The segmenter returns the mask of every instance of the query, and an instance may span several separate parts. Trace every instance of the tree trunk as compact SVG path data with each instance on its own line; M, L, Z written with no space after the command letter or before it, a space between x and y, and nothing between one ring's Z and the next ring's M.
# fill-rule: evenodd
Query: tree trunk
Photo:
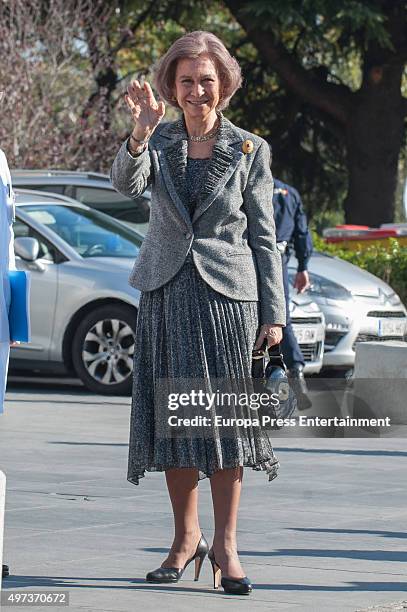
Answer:
M377 227L384 223L394 221L395 199L398 170L398 161L403 139L405 115L405 100L401 94L401 82L404 64L401 60L397 61L388 54L388 58L383 58L383 51L373 44L367 51L364 59L363 82L359 91L354 94L348 119L346 123L347 163L349 174L348 192L344 205L346 222Z

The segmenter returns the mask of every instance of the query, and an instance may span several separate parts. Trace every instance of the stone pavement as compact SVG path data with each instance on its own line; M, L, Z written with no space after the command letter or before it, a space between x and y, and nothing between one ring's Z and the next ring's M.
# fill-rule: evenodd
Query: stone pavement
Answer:
M272 434L281 465L279 477L269 484L264 474L245 469L238 538L241 561L256 588L250 597L233 597L212 589L210 564L206 559L199 582L194 582L192 563L178 585L151 585L144 583L145 572L160 565L172 540L171 514L163 474L148 474L137 488L126 481L129 398L95 396L72 384L39 384L15 382L9 388L4 416L0 416L0 467L7 475L4 562L9 563L12 575L3 581L3 589L70 591L70 611L156 611L165 607L166 612L237 610L339 612L402 610L406 599L407 451L404 439L304 438ZM200 512L202 531L211 542L213 523L209 483L206 479L200 482Z

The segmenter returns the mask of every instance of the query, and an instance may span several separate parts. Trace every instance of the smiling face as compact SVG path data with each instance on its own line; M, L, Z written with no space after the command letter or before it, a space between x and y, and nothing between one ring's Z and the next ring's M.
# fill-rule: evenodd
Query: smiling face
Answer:
M183 59L178 62L176 72L174 94L180 107L188 118L193 119L206 119L211 113L215 113L216 108L220 100L220 84L215 65L208 56L202 55L195 59Z

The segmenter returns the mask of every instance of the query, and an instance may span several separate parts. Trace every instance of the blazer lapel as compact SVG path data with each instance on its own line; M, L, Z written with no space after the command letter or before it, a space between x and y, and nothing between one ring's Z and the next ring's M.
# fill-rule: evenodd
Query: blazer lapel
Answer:
M187 197L186 182L186 174L188 143L187 136L183 123L183 117L174 122L166 124L160 132L159 136L164 138L157 147L158 157L164 181L168 191L178 212L191 231L192 229L192 224L189 213L184 203Z
M242 142L242 137L235 127L231 122L221 115L221 125L217 140L214 145L211 160L208 166L206 181L205 186L198 199L198 203L195 209L192 220L194 222L207 210L222 190L234 172L243 154L240 147L238 148L231 146Z
M242 137L233 124L222 115L218 137L213 149L211 160L208 165L207 178L204 189L198 196L198 202L191 221L188 210L184 204L188 196L186 185L186 175L188 144L187 134L183 117L174 122L166 124L160 132L160 137L163 137L162 144L157 147L161 169L166 186L177 209L188 226L192 229L192 224L206 211L224 187L236 168L243 155L241 147L237 148L231 145L242 144ZM170 138L170 144L166 144Z

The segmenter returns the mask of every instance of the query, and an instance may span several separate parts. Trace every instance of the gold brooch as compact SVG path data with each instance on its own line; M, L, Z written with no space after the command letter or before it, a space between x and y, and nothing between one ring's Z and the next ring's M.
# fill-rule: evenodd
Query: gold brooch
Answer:
M242 147L242 151L246 154L252 153L254 149L254 145L252 140L248 139L244 141Z

